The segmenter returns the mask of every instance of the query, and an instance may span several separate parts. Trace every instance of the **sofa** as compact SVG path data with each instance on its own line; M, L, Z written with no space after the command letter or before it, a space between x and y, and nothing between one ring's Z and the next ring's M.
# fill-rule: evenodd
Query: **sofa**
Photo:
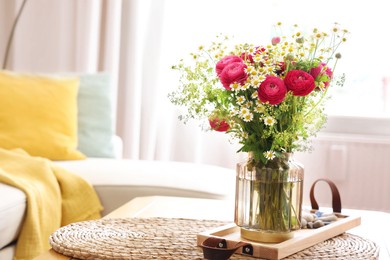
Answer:
M159 195L219 199L230 199L234 195L235 183L235 175L234 170L215 166L181 162L133 160L122 158L122 141L115 133L115 89L107 73L60 75L46 75L0 71L0 123L0 148L5 149L21 148L30 155L48 159L55 164L80 176L92 184L104 208L103 216L135 197ZM15 247L26 213L26 195L21 190L0 182L0 260L8 260L13 258Z
M135 197L159 195L219 199L229 199L234 196L235 180L234 170L211 165L168 161L150 161L108 158L89 158L85 160L65 161L54 162L66 169L83 177L93 185L104 207L103 216ZM11 260L14 253L16 240L21 229L26 208L26 197L24 193L13 187L0 183L0 260Z

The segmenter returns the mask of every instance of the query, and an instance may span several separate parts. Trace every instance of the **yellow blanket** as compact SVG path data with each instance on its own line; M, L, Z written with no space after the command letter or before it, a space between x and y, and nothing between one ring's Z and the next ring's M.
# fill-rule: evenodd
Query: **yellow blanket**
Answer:
M48 241L50 234L62 226L73 222L100 218L100 212L103 208L92 186L82 178L62 168L55 165L49 160L39 157L34 157L30 156L22 150L5 150L0 147L0 182L19 188L25 192L27 199L27 209L25 219L17 242L16 249L15 260L30 260L50 248Z

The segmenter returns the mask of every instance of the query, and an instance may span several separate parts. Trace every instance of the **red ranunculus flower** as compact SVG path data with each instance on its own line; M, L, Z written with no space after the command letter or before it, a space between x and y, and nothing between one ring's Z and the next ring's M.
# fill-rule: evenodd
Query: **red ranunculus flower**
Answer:
M321 63L321 64L316 67L317 68L312 68L310 71L310 75L312 75L315 80L319 80L316 78L319 76L325 75L324 74L328 76L328 81L323 81L325 87L328 87L330 83L331 79L332 81L333 74L332 70L328 67L327 66L324 72L323 69L326 65L326 63Z
M225 120L222 120L218 118L209 118L209 123L212 129L219 132L225 132L229 130L230 126Z
M284 80L285 85L287 89L293 92L293 95L298 96L305 96L312 92L315 88L315 84L313 76L306 72L301 70L292 70L287 73L287 74Z
M258 91L258 96L260 100L264 103L269 102L269 104L274 105L281 103L284 99L286 95L287 91L286 87L282 79L279 78L275 76L267 76L265 80L261 83L257 91Z
M220 80L223 85L225 89L229 90L231 89L230 85L236 82L242 85L244 85L248 77L248 75L245 70L247 67L244 63L240 62L232 62L225 66L223 70L219 75Z
M217 62L216 67L216 72L219 77L220 74L227 65L234 62L242 62L243 64L243 60L239 57L234 55L230 55L226 56L219 61Z

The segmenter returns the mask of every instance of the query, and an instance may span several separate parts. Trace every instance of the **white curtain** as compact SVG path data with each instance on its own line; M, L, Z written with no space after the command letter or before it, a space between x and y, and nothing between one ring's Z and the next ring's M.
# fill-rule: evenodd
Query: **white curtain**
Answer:
M28 0L16 30L7 69L22 72L42 72L46 73L69 72L91 72L106 71L110 72L117 87L117 133L124 140L124 158L148 160L167 160L184 161L211 164L233 168L240 157L236 154L237 146L229 143L227 136L219 133L201 131L196 122L186 126L177 120L178 111L168 100L167 95L173 88L167 56L175 56L175 50L166 47L171 42L164 30L167 25L164 18L165 0ZM22 1L6 0L0 2L1 22L0 35L2 40L0 44L0 58L3 59L5 45L13 20ZM175 32L179 38L181 32Z
M177 80L170 66L219 32L233 34L241 40L255 40L261 42L270 38L271 25L283 18L287 22L317 24L327 24L337 21L353 32L342 62L338 69L347 73L347 84L333 99L338 105L331 110L338 113L356 111L364 115L372 113L371 109L382 106L382 99L390 99L381 91L382 75L388 75L388 64L389 50L385 47L390 34L385 30L386 23L381 21L387 18L384 6L386 0L376 0L368 7L365 0L356 1L356 12L351 16L345 16L350 4L333 0L329 5L318 7L308 0L301 0L297 3L286 0L276 0L259 3L255 0L243 0L239 2L231 0L46 0L28 0L16 31L7 68L16 71L39 72L88 72L107 71L111 73L113 82L117 87L117 133L124 141L124 157L133 159L190 161L232 167L246 155L235 154L239 146L230 143L224 134L201 131L196 121L184 126L177 118L179 110L168 101L167 94L177 86ZM0 5L0 59L3 61L7 38L18 9L23 0L1 0ZM295 12L306 15L288 15ZM372 13L369 19L360 19ZM361 105L362 96L366 105ZM272 13L267 19L263 17Z

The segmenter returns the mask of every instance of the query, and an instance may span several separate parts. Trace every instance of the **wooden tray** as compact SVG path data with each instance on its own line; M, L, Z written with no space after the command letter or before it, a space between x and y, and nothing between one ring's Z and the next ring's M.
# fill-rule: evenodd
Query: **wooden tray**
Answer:
M278 243L260 243L240 238L240 229L233 223L211 230L197 234L197 245L200 246L203 242L205 240L210 237L215 237L225 239L227 243L227 248L232 247L237 243L241 241L250 243L250 250L246 247L237 249L235 253L246 255L250 255L256 257L270 259L280 259L288 256L321 242L338 235L350 229L360 225L361 221L360 216L348 216L337 213L335 213L338 218L338 220L317 229L304 229L293 231L294 235L291 239Z

